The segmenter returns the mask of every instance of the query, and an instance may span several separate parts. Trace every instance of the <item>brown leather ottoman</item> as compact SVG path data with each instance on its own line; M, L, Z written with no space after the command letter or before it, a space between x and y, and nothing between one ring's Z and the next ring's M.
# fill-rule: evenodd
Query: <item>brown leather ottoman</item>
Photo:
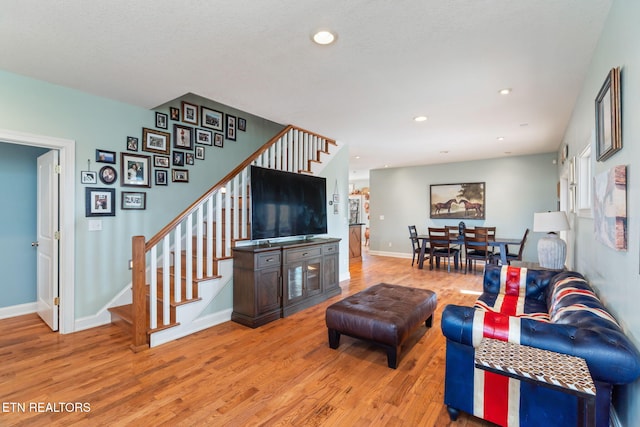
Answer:
M437 302L437 296L433 291L422 289L382 283L373 286L333 304L326 309L326 323L328 330L329 344L332 349L338 348L341 334L370 341L385 348L387 352L388 366L395 369L397 365L399 351L401 346L407 337L424 321L427 328L431 327L433 315Z

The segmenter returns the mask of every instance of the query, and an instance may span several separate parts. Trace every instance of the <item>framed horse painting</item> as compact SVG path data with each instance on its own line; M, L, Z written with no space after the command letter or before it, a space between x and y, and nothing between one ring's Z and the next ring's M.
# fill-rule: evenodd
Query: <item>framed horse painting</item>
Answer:
M481 220L485 219L485 182L478 183L440 184L434 184L430 185L430 218L435 219L477 219Z

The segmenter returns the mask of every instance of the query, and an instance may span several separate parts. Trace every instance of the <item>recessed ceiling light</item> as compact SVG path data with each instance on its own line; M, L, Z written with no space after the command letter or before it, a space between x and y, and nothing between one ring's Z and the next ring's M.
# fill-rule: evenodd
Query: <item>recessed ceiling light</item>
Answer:
M388 168L390 166L386 164L385 163L384 168Z
M505 88L503 89L502 89L498 92L502 95L507 95L511 93L512 91L512 89L510 88Z
M496 140L503 141L505 138L501 136L500 136L496 138L498 139Z
M326 30L321 30L313 34L312 38L315 43L322 45L327 45L333 43L336 39L336 35L330 31Z
M443 150L439 152L442 154L448 154L449 152L450 151Z
M360 157L361 156L357 155L356 154L355 159L360 159Z
M413 120L417 122L422 122L427 120L429 118L426 116L415 116Z

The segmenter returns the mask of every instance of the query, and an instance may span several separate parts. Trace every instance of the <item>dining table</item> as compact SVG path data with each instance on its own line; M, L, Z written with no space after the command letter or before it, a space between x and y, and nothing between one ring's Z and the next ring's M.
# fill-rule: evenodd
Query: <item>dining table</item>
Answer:
M495 247L499 248L500 260L502 265L508 265L507 256L507 245L517 245L521 244L522 237L514 238L495 237L495 240L491 240L488 242L489 246ZM423 270L424 264L424 260L426 253L425 249L430 240L429 235L418 235L417 238L421 243L420 245L421 249L418 262L418 268ZM450 244L464 246L464 237L456 234L455 238L450 239Z

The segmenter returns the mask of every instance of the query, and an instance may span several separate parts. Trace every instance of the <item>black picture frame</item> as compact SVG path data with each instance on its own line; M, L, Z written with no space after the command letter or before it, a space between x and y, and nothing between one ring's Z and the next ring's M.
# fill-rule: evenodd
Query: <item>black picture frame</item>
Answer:
M199 160L204 160L205 158L205 147L203 146L196 146L195 149L195 158Z
M174 142L173 147L177 149L188 150L193 150L194 142L194 127L186 126L178 124L174 124Z
M485 220L485 214L486 188L484 182L475 182L471 183L439 184L430 184L430 218L435 219L470 219Z
M605 161L614 154L622 149L621 114L620 68L617 67L610 70L595 100L596 130L596 145L597 161Z
M238 131L242 131L245 132L247 127L247 123L246 119L239 117L237 119L237 127Z
M184 166L185 162L185 153L180 151L174 151L172 155L172 165L175 166Z
M100 169L100 170L98 175L100 179L101 182L106 185L110 185L114 183L117 179L117 173L115 168L111 166L105 166Z
M154 167L159 168L169 168L170 166L170 157L168 156L158 155L154 155Z
M223 148L224 144L224 135L221 133L215 132L217 133L214 133L213 145L216 147Z
M121 210L146 210L146 192L134 192L123 191L121 194Z
M213 143L213 133L211 130L201 129L199 128L195 130L195 142L198 144L206 145L211 146Z
M142 150L148 152L167 155L170 153L171 143L171 137L169 133L147 128L143 128L142 139Z
M87 187L85 190L85 216L88 217L115 216L115 189L111 188L105 188Z
M100 149L96 149L96 156L95 161L99 163L104 163L115 164L116 162L116 153L113 151L109 151Z
M151 167L150 162L150 156L127 153L121 153L121 186L140 187L151 187L150 176Z
M81 184L97 184L97 172L95 171L81 171Z
M170 107L170 116L171 120L178 121L180 120L180 109L175 107Z
M155 115L156 127L162 129L168 129L168 115L164 113L156 112Z
M167 186L168 184L168 170L155 170L155 185L158 186Z
M139 149L139 142L138 138L132 136L128 136L127 138L127 142L126 147L127 151L132 151L137 152Z
M223 130L224 119L224 115L222 112L208 108L203 106L201 109L202 120L201 121L201 126L204 127L219 131Z
M225 117L225 135L226 139L234 141L236 141L237 127L236 117L232 115L226 114Z

